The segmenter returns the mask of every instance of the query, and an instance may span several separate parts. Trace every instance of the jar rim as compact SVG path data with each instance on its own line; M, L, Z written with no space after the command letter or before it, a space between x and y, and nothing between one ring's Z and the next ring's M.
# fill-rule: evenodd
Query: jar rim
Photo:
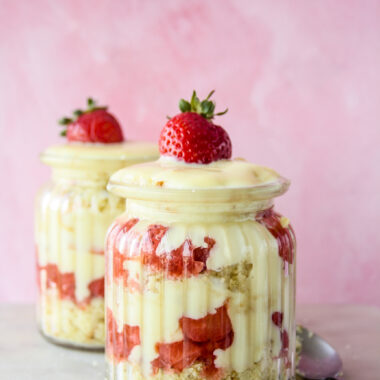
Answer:
M40 155L40 160L47 165L54 167L66 167L75 166L79 168L82 166L91 166L100 164L109 165L115 164L119 166L123 163L133 164L144 161L149 161L158 157L158 150L155 144L151 143L128 141L129 142L107 144L93 143L85 143L77 142L51 146L45 150Z
M139 200L168 202L189 203L215 203L222 202L235 203L268 200L279 196L285 193L288 189L290 185L290 181L284 177L280 176L274 181L250 186L234 187L206 188L183 188L147 187L122 183L111 178L107 186L107 190L124 198Z

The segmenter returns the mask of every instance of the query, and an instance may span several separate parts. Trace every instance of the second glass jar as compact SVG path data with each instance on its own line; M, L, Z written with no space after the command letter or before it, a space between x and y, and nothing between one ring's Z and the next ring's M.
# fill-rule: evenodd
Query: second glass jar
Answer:
M105 270L104 251L104 242L107 230L114 219L124 211L125 200L107 191L106 186L109 177L114 171L130 164L152 159L156 156L156 148L150 144L136 143L122 144L68 144L49 148L41 156L42 161L53 168L52 180L40 190L36 200L36 214L35 228L38 294L37 305L37 316L39 328L44 336L54 343L89 349L103 349L105 340L104 307L104 274Z

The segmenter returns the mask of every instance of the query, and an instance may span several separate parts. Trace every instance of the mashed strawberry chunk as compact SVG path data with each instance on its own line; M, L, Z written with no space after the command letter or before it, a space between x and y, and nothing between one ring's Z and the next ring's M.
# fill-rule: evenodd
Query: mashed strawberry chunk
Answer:
M163 343L158 343L156 349L158 353L158 357L151 362L154 374L160 368L164 370L171 370L175 372L180 372L194 363L198 361L203 363L203 372L205 376L212 377L219 372L215 366L214 359L215 359L214 352L217 349L225 350L232 345L234 334L232 328L232 324L227 311L227 304L217 308L215 313L209 313L205 317L197 319L182 317L179 322L184 336L182 341L167 344Z
M108 307L107 312L107 334L106 341L107 353L113 356L114 359L118 361L127 360L131 352L134 347L140 344L140 331L139 326L133 326L126 324L124 324L123 328L120 332L118 329L117 323L113 316L112 312Z

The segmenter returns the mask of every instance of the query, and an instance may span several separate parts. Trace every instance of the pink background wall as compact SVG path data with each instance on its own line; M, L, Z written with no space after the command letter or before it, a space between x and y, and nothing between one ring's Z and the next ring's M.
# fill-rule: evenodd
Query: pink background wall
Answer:
M298 299L303 302L354 302L380 304L380 127L380 2L368 0L272 1L233 0L201 1L96 1L0 0L0 169L2 180L0 223L0 251L1 257L0 300L16 302L32 301L34 297L33 198L39 186L47 180L50 171L38 162L38 153L50 144L60 142L56 118L83 104L88 94L111 106L111 110L120 118L128 138L156 140L167 114L175 115L178 97L188 97L194 87L203 95L215 87L218 108L229 107L230 112L219 120L230 133L234 146L234 154L275 168L293 181L288 194L278 201L278 209L291 218L298 235Z

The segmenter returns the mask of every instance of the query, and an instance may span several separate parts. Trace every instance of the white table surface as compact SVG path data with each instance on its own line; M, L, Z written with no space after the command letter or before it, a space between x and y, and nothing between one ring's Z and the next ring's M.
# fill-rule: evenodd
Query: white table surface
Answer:
M67 349L49 343L37 332L34 315L34 307L30 305L15 305L1 304L0 309L0 380L104 380L104 361L102 353L80 351ZM380 380L380 308L354 305L300 305L297 310L298 322L312 329L327 339L341 354L344 364L345 373L344 380Z

